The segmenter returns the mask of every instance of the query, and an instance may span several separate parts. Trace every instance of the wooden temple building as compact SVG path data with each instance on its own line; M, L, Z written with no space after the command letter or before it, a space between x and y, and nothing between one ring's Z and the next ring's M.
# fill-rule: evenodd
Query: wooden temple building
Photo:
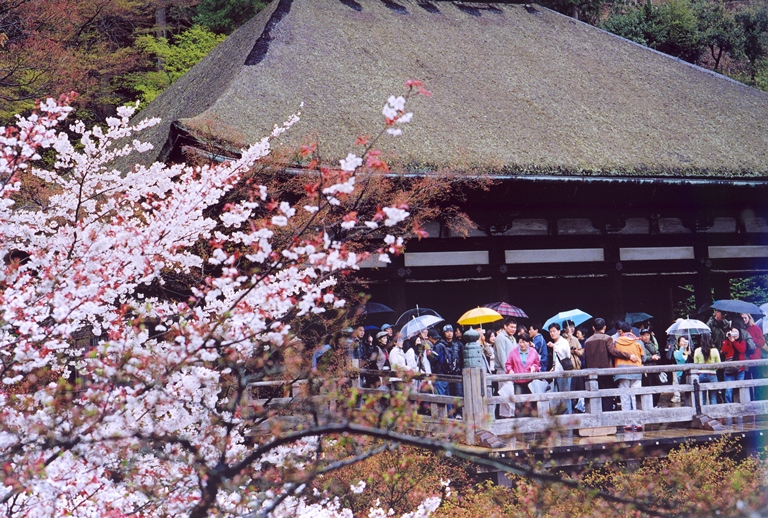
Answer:
M537 320L574 307L611 319L630 311L645 311L668 323L673 317L673 302L685 295L679 287L692 284L698 307L714 298L729 298L729 279L768 272L768 94L533 4L485 3L419 0L273 0L268 7L226 40L139 115L163 118L147 139L157 146L152 159L168 159L183 147L215 143L222 154L259 139L303 104L301 120L282 139L292 147L316 139L325 158L344 158L357 136L375 131L381 122L381 108L389 95L401 93L406 79L421 79L434 94L409 105L415 116L402 135L381 145L386 155L417 173L449 169L493 176L499 181L490 193L468 193L464 209L478 227L467 237L454 236L440 220L429 226L430 238L408 244L406 254L391 264L365 269L373 299L399 310L418 305L434 308L450 319L479 304L504 300L522 307Z

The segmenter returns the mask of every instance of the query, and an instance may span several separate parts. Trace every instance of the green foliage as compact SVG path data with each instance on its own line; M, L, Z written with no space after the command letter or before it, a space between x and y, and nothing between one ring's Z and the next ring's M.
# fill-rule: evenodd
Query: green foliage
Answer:
M743 9L736 13L735 20L741 28L744 38L743 48L744 54L749 64L749 70L752 83L756 82L757 77L760 72L762 62L768 55L768 5L762 4L756 4Z
M724 53L733 56L741 54L744 44L744 34L731 11L727 9L725 2L718 0L699 0L694 4L698 23L699 37L702 43L709 48L712 58L715 62L714 68L717 72Z
M680 286L679 295L678 293L674 303L674 315L677 317L689 317L693 318L697 310L695 302L694 287L691 283L688 285Z
M145 35L138 38L136 44L144 54L156 59L160 64L161 70L132 75L128 79L131 83L134 90L141 95L142 103L148 103L202 59L206 54L223 40L226 36L214 34L206 28L195 24L187 30L173 37L172 43L164 38L159 38L149 35Z
M548 8L569 16L572 16L591 24L596 25L601 19L602 9L606 2L605 0L544 0L537 2Z
M652 24L653 7L648 4L639 8L630 10L624 13L616 13L600 24L600 27L608 31L646 46L650 46L649 35L653 33Z
M689 0L670 0L669 2L656 6L648 3L622 14L615 14L602 23L601 27L609 31L660 51L692 63L696 63L704 50L704 41L699 33L699 24L694 7Z
M202 0L197 7L197 13L193 19L194 23L205 27L217 34L229 34L246 22L265 7L265 3L255 0Z
M514 487L508 488L485 483L446 502L434 515L438 518L473 518L477 516L509 517L574 516L609 517L684 516L734 516L763 515L766 508L766 462L756 457L748 457L738 460L739 448L733 441L721 440L700 446L683 446L673 451L665 458L645 457L639 467L630 467L620 460L596 469L589 469L572 477L585 485L583 489L571 488L561 484L541 484L521 476L511 476ZM627 503L610 502L595 495L598 490L625 499ZM632 501L646 504L654 513L639 511Z
M670 0L658 5L647 2L642 5L627 8L625 4L615 2L612 14L600 24L602 28L641 44L690 62L727 72L731 77L768 91L768 5L760 2L743 7L735 7L724 0ZM568 3L575 0L549 0L556 3ZM703 59L706 53L712 60Z
M730 279L730 290L732 298L751 302L760 305L768 301L768 275L755 276Z

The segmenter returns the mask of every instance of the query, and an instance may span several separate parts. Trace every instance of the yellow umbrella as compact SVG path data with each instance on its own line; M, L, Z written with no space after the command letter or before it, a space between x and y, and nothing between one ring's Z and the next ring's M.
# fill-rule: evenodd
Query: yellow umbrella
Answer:
M457 322L462 325L475 325L497 321L503 319L503 316L499 313L489 308L479 307L468 311L459 318Z

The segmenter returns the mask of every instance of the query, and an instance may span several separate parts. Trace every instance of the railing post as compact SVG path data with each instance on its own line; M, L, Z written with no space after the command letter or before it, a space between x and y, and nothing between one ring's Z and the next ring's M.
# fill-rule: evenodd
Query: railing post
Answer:
M684 394L682 399L683 405L694 408L695 413L695 403L694 399L696 396L694 391L689 391ZM683 379L686 385L691 385L693 382L693 375L690 370L685 370L687 371L683 371Z
M463 413L465 428L465 440L468 445L475 445L475 431L485 423L485 416L486 416L483 393L483 388L484 378L482 369L476 368L466 368L462 370L464 394L464 404Z
M591 397L587 399L587 407L586 409L589 414L596 415L602 414L602 397ZM586 389L589 391L595 391L599 390L598 381L598 377L596 373L593 373L588 376L586 383Z
M640 410L647 411L645 410L650 410L654 408L653 401L653 394L642 394L640 397Z
M689 371L688 376L689 374L690 383L694 386L694 390L692 393L692 405L694 409L694 414L697 415L703 413L702 406L703 408L704 403L701 396L706 392L701 389L701 385L699 381L699 374L693 374Z
M362 386L360 378L360 370L359 359L351 359L350 363L351 367L350 375L352 387L355 388L359 388Z
M751 398L750 391L750 387L743 387L738 389L739 391L739 403L743 404L746 403L750 402Z

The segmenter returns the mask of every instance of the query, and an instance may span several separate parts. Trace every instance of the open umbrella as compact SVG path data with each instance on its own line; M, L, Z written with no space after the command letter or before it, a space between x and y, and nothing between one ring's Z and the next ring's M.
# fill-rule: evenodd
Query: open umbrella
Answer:
M684 335L695 335L712 333L710 329L705 323L695 319L679 319L666 330L666 334L679 336Z
M395 311L384 304L373 302L368 302L363 305L358 305L354 307L353 314L357 316L362 315L367 315L383 313L392 313Z
M694 316L703 316L704 318L708 318L711 314L712 313L712 309L711 304L708 303L703 305L698 309L698 311L694 313Z
M768 317L764 317L756 321L755 323L761 330L763 334L768 334Z
M765 315L768 315L768 303L765 303L760 306L761 312L762 310Z
M413 319L407 321L402 327L399 334L401 339L406 339L416 335L417 334L433 325L443 321L441 317L433 315L422 315L422 316L411 318Z
M714 309L727 312L736 313L743 313L755 315L761 318L764 314L761 308L754 304L749 302L738 300L717 300L710 306Z
M364 312L368 314L385 313L392 313L395 311L384 304L373 302L367 302L363 308Z
M589 314L579 309L574 309L567 311L561 312L547 320L544 324L544 329L548 329L552 323L556 323L562 326L563 322L570 321L576 326L593 317Z
M643 322L651 319L653 316L649 314L642 312L637 312L633 313L625 313L625 319L629 324L633 324L639 322Z
M421 316L430 315L438 317L442 320L442 317L434 310L427 308L421 308L417 306L416 308L410 309L401 314L394 325L395 329L401 327L408 321Z
M503 316L498 312L486 307L479 307L468 311L465 313L457 320L458 324L465 325L475 325L497 321L503 319Z
M523 318L529 318L528 316L522 309L512 305L505 302L496 302L494 303L484 304L483 307L492 309L497 312L503 316L509 316Z

